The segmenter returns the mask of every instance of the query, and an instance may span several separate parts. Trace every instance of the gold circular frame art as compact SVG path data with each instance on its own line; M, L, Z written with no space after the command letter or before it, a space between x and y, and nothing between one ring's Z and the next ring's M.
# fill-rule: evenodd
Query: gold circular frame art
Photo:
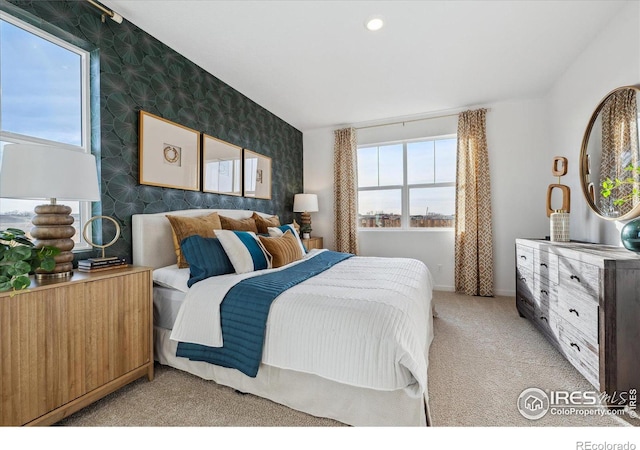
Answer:
M107 216L100 215L93 217L86 222L83 228L83 237L87 243L93 247L102 249L102 258L105 258L105 249L110 246L114 244L119 238L121 234L121 229L119 224L116 220L111 217ZM95 244L92 240L87 233L88 227L91 223L98 219L105 219L109 220L115 224L116 230L114 238L110 242L106 244Z

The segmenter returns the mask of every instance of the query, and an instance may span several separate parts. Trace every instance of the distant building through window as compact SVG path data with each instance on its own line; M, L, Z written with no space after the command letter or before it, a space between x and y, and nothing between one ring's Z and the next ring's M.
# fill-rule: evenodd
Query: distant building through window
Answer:
M454 228L455 204L456 149L456 136L446 136L398 142L359 146L358 151L358 224L360 228L408 229L425 228Z
M0 11L0 77L2 92L0 104L0 156L5 144L36 144L61 146L90 153L89 118L89 53L35 27L25 23L5 13ZM35 205L48 204L48 200L28 200L0 198L0 229L17 228L29 232L32 226L31 219ZM81 234L84 223L90 216L90 202L60 201L72 208L72 214L77 232L73 239L79 244L75 248L83 248Z

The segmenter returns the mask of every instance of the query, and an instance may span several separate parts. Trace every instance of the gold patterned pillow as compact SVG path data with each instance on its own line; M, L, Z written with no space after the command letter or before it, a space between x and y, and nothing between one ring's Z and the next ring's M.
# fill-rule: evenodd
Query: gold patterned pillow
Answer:
M251 231L257 234L258 232L255 220L252 217L244 219L234 219L224 216L220 215L220 219L222 227L222 229L226 230L241 231Z
M272 257L272 267L277 268L301 259L303 255L297 239L289 229L282 237L272 237L258 236L260 241L268 252Z
M201 216L193 217L166 215L172 227L174 247L177 258L177 264L179 268L185 268L189 266L182 253L180 245L183 239L193 235L198 235L207 238L215 238L214 229L222 229L221 221L217 212Z
M252 217L255 221L257 229L259 234L268 234L268 227L278 227L281 225L278 216L276 215L266 218L254 212Z

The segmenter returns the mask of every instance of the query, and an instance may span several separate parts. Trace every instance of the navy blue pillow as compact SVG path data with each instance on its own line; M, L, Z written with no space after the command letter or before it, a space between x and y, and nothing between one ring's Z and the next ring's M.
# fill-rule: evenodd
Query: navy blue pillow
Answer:
M197 282L213 276L227 274L235 273L235 270L231 262L224 249L217 238L205 238L198 235L193 235L182 240L181 245L181 249L184 256L190 267L190 277L187 283L190 287Z

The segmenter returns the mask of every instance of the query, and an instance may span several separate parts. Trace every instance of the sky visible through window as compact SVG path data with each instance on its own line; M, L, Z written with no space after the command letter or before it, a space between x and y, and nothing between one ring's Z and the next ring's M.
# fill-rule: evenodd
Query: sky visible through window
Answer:
M456 167L456 138L419 141L407 143L407 179L410 215L424 215L432 213L450 216L455 213L455 188L451 186L435 187L424 187L425 184L454 183ZM363 190L359 191L358 208L360 215L373 214L402 214L401 187L403 183L403 143L397 144L358 148L358 188L394 186L389 189ZM420 187L412 187L412 185L423 185Z
M2 131L78 146L82 146L82 60L80 55L29 32L4 20L0 20L0 86L2 94L0 102L0 127ZM42 200L32 201L0 199L0 213L16 210L33 210L33 206L44 203ZM77 210L77 201L68 203Z

